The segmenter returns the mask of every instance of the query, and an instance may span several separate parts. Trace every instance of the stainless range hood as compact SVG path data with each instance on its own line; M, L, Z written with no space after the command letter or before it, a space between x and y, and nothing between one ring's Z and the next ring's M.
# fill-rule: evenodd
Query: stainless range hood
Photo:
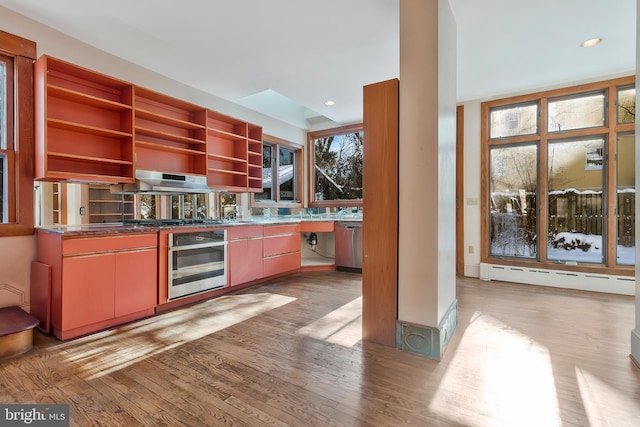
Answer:
M135 175L136 180L134 184L115 184L110 186L111 193L118 194L151 193L166 194L171 193L175 194L184 193L208 193L212 191L207 185L207 179L205 175L200 175L173 173L145 170L136 170Z

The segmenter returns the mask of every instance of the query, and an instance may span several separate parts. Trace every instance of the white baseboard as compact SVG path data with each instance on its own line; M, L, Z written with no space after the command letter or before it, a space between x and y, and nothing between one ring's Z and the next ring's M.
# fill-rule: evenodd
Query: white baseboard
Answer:
M619 276L589 273L519 267L480 263L480 278L484 280L496 280L535 285L600 292L627 295L635 295L635 277L629 276Z
M479 263L474 265L464 265L464 277L468 277L479 278L480 276L480 267Z

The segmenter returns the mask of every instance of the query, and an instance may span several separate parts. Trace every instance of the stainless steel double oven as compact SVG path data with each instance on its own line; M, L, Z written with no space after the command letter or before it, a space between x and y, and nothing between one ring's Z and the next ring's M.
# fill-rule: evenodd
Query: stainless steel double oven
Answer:
M210 230L168 233L168 301L191 295L224 287L227 283L226 264L226 230Z

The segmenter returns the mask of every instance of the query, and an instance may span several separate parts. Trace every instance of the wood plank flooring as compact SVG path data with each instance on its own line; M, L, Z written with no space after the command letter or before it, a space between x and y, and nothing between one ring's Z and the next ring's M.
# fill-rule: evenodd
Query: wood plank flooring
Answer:
M72 426L405 426L640 426L640 371L629 358L630 334L634 324L634 299L629 297L465 279L458 279L458 327L441 362L361 341L361 276L343 272L312 272L299 274L65 343L38 333L33 351L0 363L0 403L69 403Z

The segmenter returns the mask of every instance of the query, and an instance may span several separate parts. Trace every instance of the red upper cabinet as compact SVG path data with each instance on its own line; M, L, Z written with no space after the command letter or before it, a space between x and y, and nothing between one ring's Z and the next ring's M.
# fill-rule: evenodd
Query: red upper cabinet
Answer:
M263 135L261 127L250 124L248 126L248 192L262 192L263 188L262 187L262 149Z
M135 123L135 148L136 160L135 165L137 169L202 175L206 175L206 110L195 105L136 86L134 99Z
M241 192L262 190L262 128L209 110L207 114L207 169L208 185L212 188L223 190Z
M207 176L208 184L212 189L239 192L262 192L262 128L181 100L115 79L48 56L42 56L36 62L36 180L120 183L133 183L136 169Z
M133 182L132 85L128 83L46 56L41 56L35 63L36 149L36 179L55 181L73 180L111 183L118 182Z

